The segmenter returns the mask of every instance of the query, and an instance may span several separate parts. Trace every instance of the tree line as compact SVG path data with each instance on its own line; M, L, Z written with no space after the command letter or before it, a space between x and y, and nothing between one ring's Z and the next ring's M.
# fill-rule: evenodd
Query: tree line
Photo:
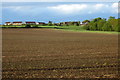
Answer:
M30 28L28 27L32 27L45 26L80 26L80 21L73 22L75 21L66 22L54 23L51 21L49 21L49 22L45 24L41 24L37 25L26 24L25 27Z
M115 19L115 17L110 16L108 20L104 19L106 18L101 18L99 17L92 20L91 21L87 20L83 21L84 23L87 22L89 23L87 24L85 24L84 27L86 30L99 31L115 31L120 32L120 24L119 26L120 22L120 19Z

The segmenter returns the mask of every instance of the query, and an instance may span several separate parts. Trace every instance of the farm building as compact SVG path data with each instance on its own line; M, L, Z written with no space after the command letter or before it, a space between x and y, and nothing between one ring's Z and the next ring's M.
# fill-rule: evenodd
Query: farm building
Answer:
M38 22L38 25L45 25L45 23L43 22Z
M64 25L80 25L80 22L62 22L59 24Z
M82 22L82 25L85 25L89 23L91 21L88 20L86 20Z
M12 25L20 25L24 24L20 21L18 22L13 22Z
M69 25L71 23L69 22L63 22L63 24Z
M13 23L9 22L5 22L5 25L11 25Z

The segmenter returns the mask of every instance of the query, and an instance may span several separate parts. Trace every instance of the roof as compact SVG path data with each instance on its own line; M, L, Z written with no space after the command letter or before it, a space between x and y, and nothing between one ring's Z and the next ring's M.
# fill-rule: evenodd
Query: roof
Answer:
M12 23L10 22L4 22L7 23Z
M21 22L12 22L15 23L23 23Z

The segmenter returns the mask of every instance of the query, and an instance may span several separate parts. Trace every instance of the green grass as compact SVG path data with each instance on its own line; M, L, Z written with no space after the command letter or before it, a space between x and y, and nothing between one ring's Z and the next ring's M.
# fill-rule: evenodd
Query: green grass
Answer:
M81 32L94 33L101 33L114 34L120 34L120 32L107 31L94 31L82 30L75 30L63 29L64 31L70 31L77 32ZM62 30L62 29L58 29L61 30ZM56 30L58 30L57 28Z
M60 30L69 31L80 32L84 32L97 33L101 33L114 34L120 34L120 32L108 31L93 31L85 30L83 26L59 26L58 28L63 28L58 30ZM55 29L57 30L59 29Z
M81 31L85 29L81 26L60 26L58 27L66 30L80 30Z
M93 31L85 30L83 26L39 26L37 27L48 28L52 28L56 30L60 30L69 31L80 32L84 32L97 33L101 33L114 34L120 34L120 32L108 31ZM21 26L3 26L6 27L26 27L23 25ZM57 28L59 29L56 29Z
M57 26L37 26L40 27L44 27L42 28L46 27L44 28L50 28L59 27Z

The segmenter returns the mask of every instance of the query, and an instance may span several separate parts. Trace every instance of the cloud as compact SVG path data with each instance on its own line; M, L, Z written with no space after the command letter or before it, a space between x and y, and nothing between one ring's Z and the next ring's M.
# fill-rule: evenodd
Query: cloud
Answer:
M2 2L118 2L120 0L2 0Z
M107 8L109 6L106 4L97 4L93 7L95 7L95 9L100 9Z
M112 6L113 8L117 8L118 7L118 3L113 3Z
M12 13L17 13L18 14L30 16L31 14L34 15L38 15L43 12L43 8L42 7L34 6L8 6L4 7L5 10L3 11L7 11L8 10L14 12Z
M110 13L114 13L114 14L118 13L118 3L113 3L109 5L104 3L102 4L97 4L94 6L96 10L98 10L102 12L103 13L107 12L108 10Z
M77 14L75 13L83 14L87 13L87 14L102 13L106 13L108 11L113 13L114 12L115 14L118 8L117 3L109 4L103 3L97 4L99 3L95 4L64 4L60 5L52 6L47 7L47 8L56 12L58 12L62 14Z
M104 13L110 13L108 12L116 14L117 12L118 14L118 3L110 3L112 4L102 3L98 4L98 3L91 4L90 2L88 5L88 3L72 4L67 3L69 4L64 3L54 4L54 6L52 2L52 5L47 5L50 3L46 4L44 6L38 5L31 5L31 4L26 6L26 5L27 4L23 5L24 4L16 6L15 4L15 6L13 5L8 6L7 4L7 6L3 6L3 8L5 8L9 10L11 10L15 12L19 12L23 14L27 14L29 13L36 14L45 13L47 12L52 14L56 14L56 15L58 14L63 15L70 14L74 15L79 14L89 14Z
M61 2L66 0L2 0L2 2Z
M81 11L87 8L87 5L85 4L63 4L65 5L61 5L46 7L49 9L50 9L60 12L67 14L69 14Z
M3 6L4 9L8 9L14 11L23 11L27 10L30 11L28 10L33 8L30 6L4 6L6 7Z
M113 3L111 7L113 13L118 13L118 3Z

